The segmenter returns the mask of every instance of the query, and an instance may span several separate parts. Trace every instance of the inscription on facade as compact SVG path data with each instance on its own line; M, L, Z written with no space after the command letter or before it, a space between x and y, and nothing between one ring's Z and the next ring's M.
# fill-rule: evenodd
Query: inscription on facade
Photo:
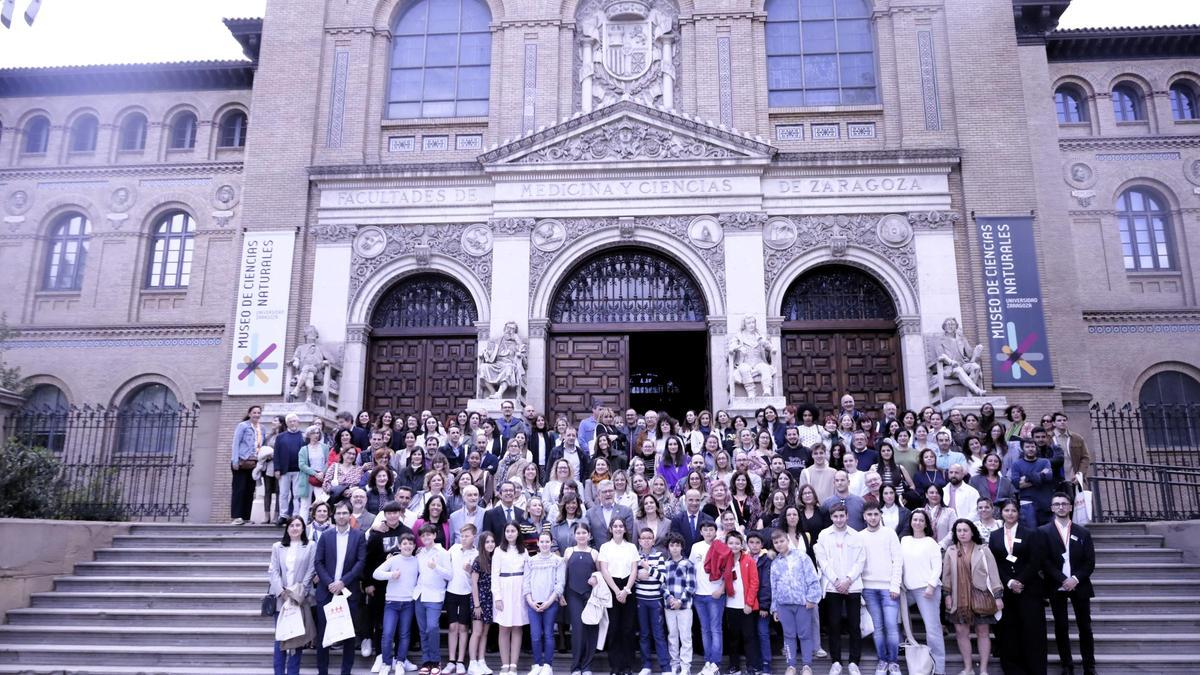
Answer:
M733 193L735 189L734 180L729 178L688 178L684 179L657 179L610 181L572 181L532 183L520 185L519 196L523 198L547 199L562 198L608 197L617 198L627 197L719 194Z
M368 190L347 190L333 191L331 198L323 198L323 206L347 208L358 207L370 207L421 206L439 204L451 204L480 203L486 199L486 195L482 194L480 189L475 187L419 188Z
M775 192L780 195L885 194L904 193L919 193L929 190L923 183L923 177L909 176L896 177L870 176L868 177L833 178L803 178L769 181L775 183Z

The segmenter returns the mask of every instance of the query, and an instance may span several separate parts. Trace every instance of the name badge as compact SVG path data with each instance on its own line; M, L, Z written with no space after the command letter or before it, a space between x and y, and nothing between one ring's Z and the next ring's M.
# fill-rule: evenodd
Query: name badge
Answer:
M1007 556L1006 560L1011 563L1015 563L1017 560L1017 556L1011 554Z
M1023 539L1014 537L1013 542L1016 543L1022 543L1022 540Z
M1070 539L1074 541L1078 541L1078 537L1076 535L1072 535L1071 534Z

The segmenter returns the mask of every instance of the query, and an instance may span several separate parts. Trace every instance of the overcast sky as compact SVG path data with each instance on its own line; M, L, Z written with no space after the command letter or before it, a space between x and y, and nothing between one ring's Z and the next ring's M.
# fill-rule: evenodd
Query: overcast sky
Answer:
M20 17L30 0L17 0L17 13L11 29L0 28L0 67L51 66L108 63L149 62L243 58L239 46L223 25L220 18L262 16L266 0L45 0L32 29ZM1075 0L1061 21L1062 28L1159 25L1170 24L1200 24L1200 0Z

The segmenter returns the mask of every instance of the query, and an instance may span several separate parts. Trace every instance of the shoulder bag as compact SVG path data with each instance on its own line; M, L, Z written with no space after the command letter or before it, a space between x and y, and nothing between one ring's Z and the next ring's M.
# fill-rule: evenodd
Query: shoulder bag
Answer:
M966 583L971 584L971 608L972 612L980 616L992 616L996 614L998 610L995 599L990 590L981 590L974 587L971 579L967 579ZM986 550L984 555L985 573L990 574L988 563Z

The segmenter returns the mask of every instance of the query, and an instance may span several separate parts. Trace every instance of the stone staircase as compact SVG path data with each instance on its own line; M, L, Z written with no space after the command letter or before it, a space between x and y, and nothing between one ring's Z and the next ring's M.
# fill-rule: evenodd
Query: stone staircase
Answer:
M271 673L272 621L259 616L259 602L266 589L265 573L271 544L282 532L275 527L146 524L133 526L129 534L115 537L111 548L97 551L94 562L78 564L73 575L59 578L51 592L35 594L30 608L9 611L6 625L0 626L0 673L73 673L122 674L145 673L251 675ZM1143 525L1096 525L1093 530L1098 551L1098 569L1094 581L1098 596L1093 608L1100 673L1194 673L1196 656L1200 651L1200 565L1184 564L1181 551L1163 548L1163 537L1147 534ZM948 640L948 673L962 669L952 639ZM863 671L870 672L874 668L873 643L864 642ZM555 672L569 672L565 655L556 656ZM312 650L306 651L304 672L315 672ZM369 673L370 660L359 658L355 673ZM1051 670L1056 673L1057 658L1051 638ZM594 665L597 673L606 672L602 654ZM828 660L814 664L818 673L828 669Z

